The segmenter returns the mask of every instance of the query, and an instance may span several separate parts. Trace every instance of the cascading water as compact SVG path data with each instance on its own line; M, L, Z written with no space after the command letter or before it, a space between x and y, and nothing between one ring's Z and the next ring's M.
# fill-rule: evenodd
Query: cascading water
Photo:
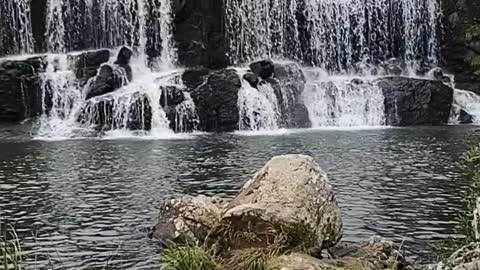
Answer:
M0 4L0 55L33 53L34 47L33 39L30 4L30 0L2 0Z
M440 7L437 1L405 0L392 1L388 0L290 0L252 1L226 0L227 18L227 37L230 42L230 56L233 63L241 63L264 57L285 57L298 59L333 72L346 71L355 71L356 65L375 65L393 57L401 58L409 66L436 64L438 55L437 32L437 23L441 14Z
M307 82L306 88L303 94L305 104L307 107L313 127L322 127L327 126L340 127L363 126L380 126L385 124L384 103L384 99L382 91L372 80L372 78L365 78L360 79L348 76L329 76L325 73L314 70L306 70Z
M242 87L238 94L239 122L239 130L249 130L253 131L274 130L278 128L279 112L279 107L277 99L273 89L270 84L264 83L259 84L258 89L251 86L246 80L242 79ZM244 72L239 70L239 76L242 77Z
M458 123L461 115L461 110L462 110L472 116L472 122L476 124L480 124L480 96L472 92L463 90L455 89L454 94L454 100L452 109L451 120L452 123Z

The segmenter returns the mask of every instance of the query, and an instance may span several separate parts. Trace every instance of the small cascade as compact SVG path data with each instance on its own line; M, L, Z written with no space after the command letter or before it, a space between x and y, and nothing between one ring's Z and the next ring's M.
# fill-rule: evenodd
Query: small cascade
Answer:
M227 38L230 42L230 58L233 63L242 63L263 57L288 57L335 72L356 71L360 67L379 64L391 58L399 58L412 69L416 70L424 66L437 64L438 48L438 24L441 14L440 6L437 0L400 0L396 1L384 0L313 0L309 1L301 0L246 1L234 0L226 0Z
M172 25L173 17L171 4L170 0L153 1L141 0L71 0L67 1L59 0L48 0L46 43L48 51L56 53L75 50L103 48L111 48L126 45L135 49L141 61L147 61L145 55L151 56L154 67L172 67L176 62L176 53L173 38L173 29Z
M246 80L242 79L242 87L238 93L239 123L239 130L257 131L278 129L279 109L277 98L273 89L269 83L263 83L259 84L258 89L252 87Z
M472 122L475 124L480 124L480 96L472 92L463 90L455 89L454 94L454 99L451 116L450 123L458 123L462 121L462 112L472 116Z
M32 53L34 50L34 44L32 30L30 0L2 0L0 4L0 55L21 54Z
M181 103L175 106L175 110L174 119L175 126L174 128L175 132L186 132L190 130L197 130L199 123L199 118L197 113L195 104L191 96L188 92L184 92L184 101Z
M381 89L374 83L372 79L366 78L359 79L354 77L346 76L329 76L324 72L316 69L306 71L307 83L305 90L303 94L305 104L309 112L309 116L313 127L343 127L366 126L380 126L385 124L385 120L384 97Z

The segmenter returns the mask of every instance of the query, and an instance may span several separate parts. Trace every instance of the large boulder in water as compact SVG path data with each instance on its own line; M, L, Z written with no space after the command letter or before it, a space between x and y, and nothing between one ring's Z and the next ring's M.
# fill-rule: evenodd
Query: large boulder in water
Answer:
M282 231L288 234L289 228L293 228L297 231L302 229L303 244L315 251L330 247L336 244L342 236L342 222L336 200L326 175L311 157L300 155L286 155L274 157L246 183L239 193L226 207L221 221L222 227L226 227L236 235L248 234L255 236L244 239L236 239L231 243L237 248L267 246L275 240L271 230Z
M5 121L12 122L21 121L27 118L40 114L42 111L42 96L41 79L38 74L45 71L47 63L43 57L36 57L23 60L13 61L8 60L0 61L0 122Z
M390 77L378 80L378 86L382 89L385 99L385 104L386 124L396 126L429 125L438 125L447 124L449 119L453 100L453 89L438 81L426 80L401 77Z
M272 61L268 60L262 60L250 64L249 66L252 72L257 75L264 79L267 79L271 77L274 73L274 64Z
M81 85L86 84L88 80L96 75L98 70L102 64L108 62L110 55L110 51L106 49L101 49L103 50L90 51L78 54L74 54L67 56L69 57L69 61L73 63L75 74Z
M461 248L449 257L445 262L441 262L435 265L431 265L426 269L431 270L473 270L480 269L480 243L476 242L467 245Z
M239 110L237 106L238 102L238 93L242 86L241 81L236 71L232 69L223 69L210 73L208 76L204 76L205 81L196 88L190 91L192 97L195 103L200 121L199 129L203 131L212 132L230 132L238 129L239 115Z
M129 81L132 81L133 77L132 69L129 64L132 56L133 55L133 51L129 48L124 46L120 50L114 63L122 68L126 71L127 77Z
M124 69L116 65L103 64L101 67L93 81L89 86L89 90L86 97L88 99L115 91L117 89L123 86L127 83L127 75L125 69Z

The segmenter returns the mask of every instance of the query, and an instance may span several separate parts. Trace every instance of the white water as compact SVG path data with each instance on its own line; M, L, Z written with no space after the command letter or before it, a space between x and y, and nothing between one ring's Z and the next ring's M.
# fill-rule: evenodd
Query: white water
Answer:
M21 54L32 53L34 50L34 44L32 30L30 3L31 0L2 0L0 4L0 50L4 50L0 54Z
M226 0L227 18L227 38L231 41L230 58L235 63L242 63L265 57L285 57L303 60L310 64L335 72L355 70L355 66L375 65L392 57L399 57L414 70L421 63L433 65L437 63L438 48L437 33L441 10L437 0L424 1L420 0L312 0L306 1L294 0L252 1ZM306 22L299 20L299 16L305 18ZM299 26L306 28L302 33Z
M452 110L450 123L458 123L461 109L463 110L472 116L472 120L474 124L480 124L480 96L472 92L458 89L455 89L454 94L454 100Z
M147 62L146 55L149 47L160 52L160 58L154 61L153 65L158 68L173 67L176 63L176 55L172 25L173 18L170 0L153 1L139 0L108 0L100 1L95 6L91 0L84 0L85 5L79 0L64 1L60 0L48 0L46 40L48 51L56 53L85 48L111 48L126 45L135 49L140 62Z
M239 124L239 130L257 131L278 130L279 108L277 98L271 85L267 83L262 83L258 85L258 89L254 88L245 80L242 78L245 71L239 70L239 75L242 80L242 87L238 94Z
M366 77L360 78L352 76L331 76L319 69L310 69L305 70L307 81L306 89L303 94L304 101L309 113L310 119L314 128L325 127L344 127L367 126L380 126L385 124L385 120L384 97L381 89L371 81L375 78L370 78Z

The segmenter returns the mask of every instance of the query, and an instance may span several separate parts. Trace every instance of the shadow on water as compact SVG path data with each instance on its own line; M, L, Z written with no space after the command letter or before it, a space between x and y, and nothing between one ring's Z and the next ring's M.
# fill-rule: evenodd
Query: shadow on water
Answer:
M154 224L158 206L162 200L183 194L233 196L248 178L274 155L296 153L312 155L329 175L341 208L345 225L345 240L358 242L377 234L402 242L409 253L421 257L429 253L431 245L451 235L455 225L454 219L461 206L462 194L469 183L457 182L455 164L462 152L480 140L474 128L449 126L438 128L390 129L348 131L335 130L294 132L277 136L242 136L235 134L208 134L196 136L189 140L80 140L49 142L35 141L23 137L12 127L0 129L0 217L15 224L22 238L31 264L46 265L48 256L59 268L78 269L102 268L108 261L112 268L157 269L158 246L146 239L146 228Z

